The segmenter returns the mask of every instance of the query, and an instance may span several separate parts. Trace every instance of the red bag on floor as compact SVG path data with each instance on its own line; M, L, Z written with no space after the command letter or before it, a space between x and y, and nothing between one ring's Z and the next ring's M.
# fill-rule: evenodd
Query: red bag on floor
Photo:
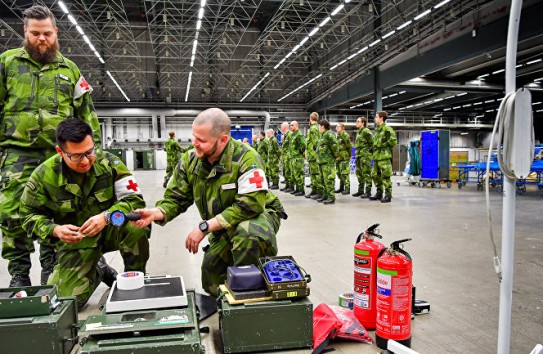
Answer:
M371 338L350 309L340 307L333 305L320 304L313 310L313 354L317 354L322 352L333 338L341 338L354 340L366 343L373 343Z

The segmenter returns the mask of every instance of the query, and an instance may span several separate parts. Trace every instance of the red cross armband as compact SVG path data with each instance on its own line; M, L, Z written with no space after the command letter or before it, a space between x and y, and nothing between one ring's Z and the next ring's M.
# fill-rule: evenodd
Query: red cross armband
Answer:
M115 192L117 200L120 200L129 195L134 194L142 194L138 184L133 176L127 176L115 182L114 187Z
M89 83L87 82L83 76L81 76L77 82L74 88L73 93L73 99L77 99L82 96L87 92L91 93L93 90Z
M238 194L246 194L254 192L263 190L268 191L268 183L264 171L261 169L255 168L245 173L238 178Z

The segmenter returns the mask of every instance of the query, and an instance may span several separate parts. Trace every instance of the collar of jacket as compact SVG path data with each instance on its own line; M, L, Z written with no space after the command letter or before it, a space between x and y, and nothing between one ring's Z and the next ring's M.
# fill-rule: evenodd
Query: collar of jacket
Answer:
M223 173L229 173L232 169L232 161L235 145L232 138L229 138L229 140L220 156L219 157L217 162L211 165L206 161L196 158L197 162L193 170L199 177L206 178L212 178ZM206 167L207 167L210 166L209 174ZM206 164L208 166L203 165Z
M20 48L19 52L16 55L16 56L27 60L31 62L37 66L42 68L39 70L46 70L52 67L64 66L68 67L62 54L58 51L57 52L55 60L53 62L43 65L42 64L35 61L24 48Z
M54 158L58 165L58 186L65 186L65 190L77 196L81 197L83 193L81 186L75 183L69 183L66 172L70 169L64 162L63 158L59 154ZM104 173L104 169L100 167L103 163L107 163L107 158L103 152L97 151L95 162L87 174L90 178L86 181L90 186L89 190L92 189L98 177Z

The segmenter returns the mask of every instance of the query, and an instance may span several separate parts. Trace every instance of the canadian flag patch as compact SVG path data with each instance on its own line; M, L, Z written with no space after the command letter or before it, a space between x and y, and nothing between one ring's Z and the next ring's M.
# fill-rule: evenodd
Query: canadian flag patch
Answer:
M82 96L87 92L91 93L93 90L89 83L87 82L83 76L81 76L77 82L74 89L74 94L73 92L74 99L77 99Z
M117 200L121 200L128 195L137 194L142 194L138 184L133 176L128 176L115 182L114 187L115 192Z
M245 194L257 191L264 190L268 190L268 183L264 171L261 169L255 168L245 173L238 178L238 194Z

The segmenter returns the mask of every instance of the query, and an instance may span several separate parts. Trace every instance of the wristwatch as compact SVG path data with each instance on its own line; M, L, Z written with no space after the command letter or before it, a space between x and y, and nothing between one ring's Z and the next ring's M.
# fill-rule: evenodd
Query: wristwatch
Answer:
M209 225L207 221L201 221L199 224L199 228L204 234L208 233Z

